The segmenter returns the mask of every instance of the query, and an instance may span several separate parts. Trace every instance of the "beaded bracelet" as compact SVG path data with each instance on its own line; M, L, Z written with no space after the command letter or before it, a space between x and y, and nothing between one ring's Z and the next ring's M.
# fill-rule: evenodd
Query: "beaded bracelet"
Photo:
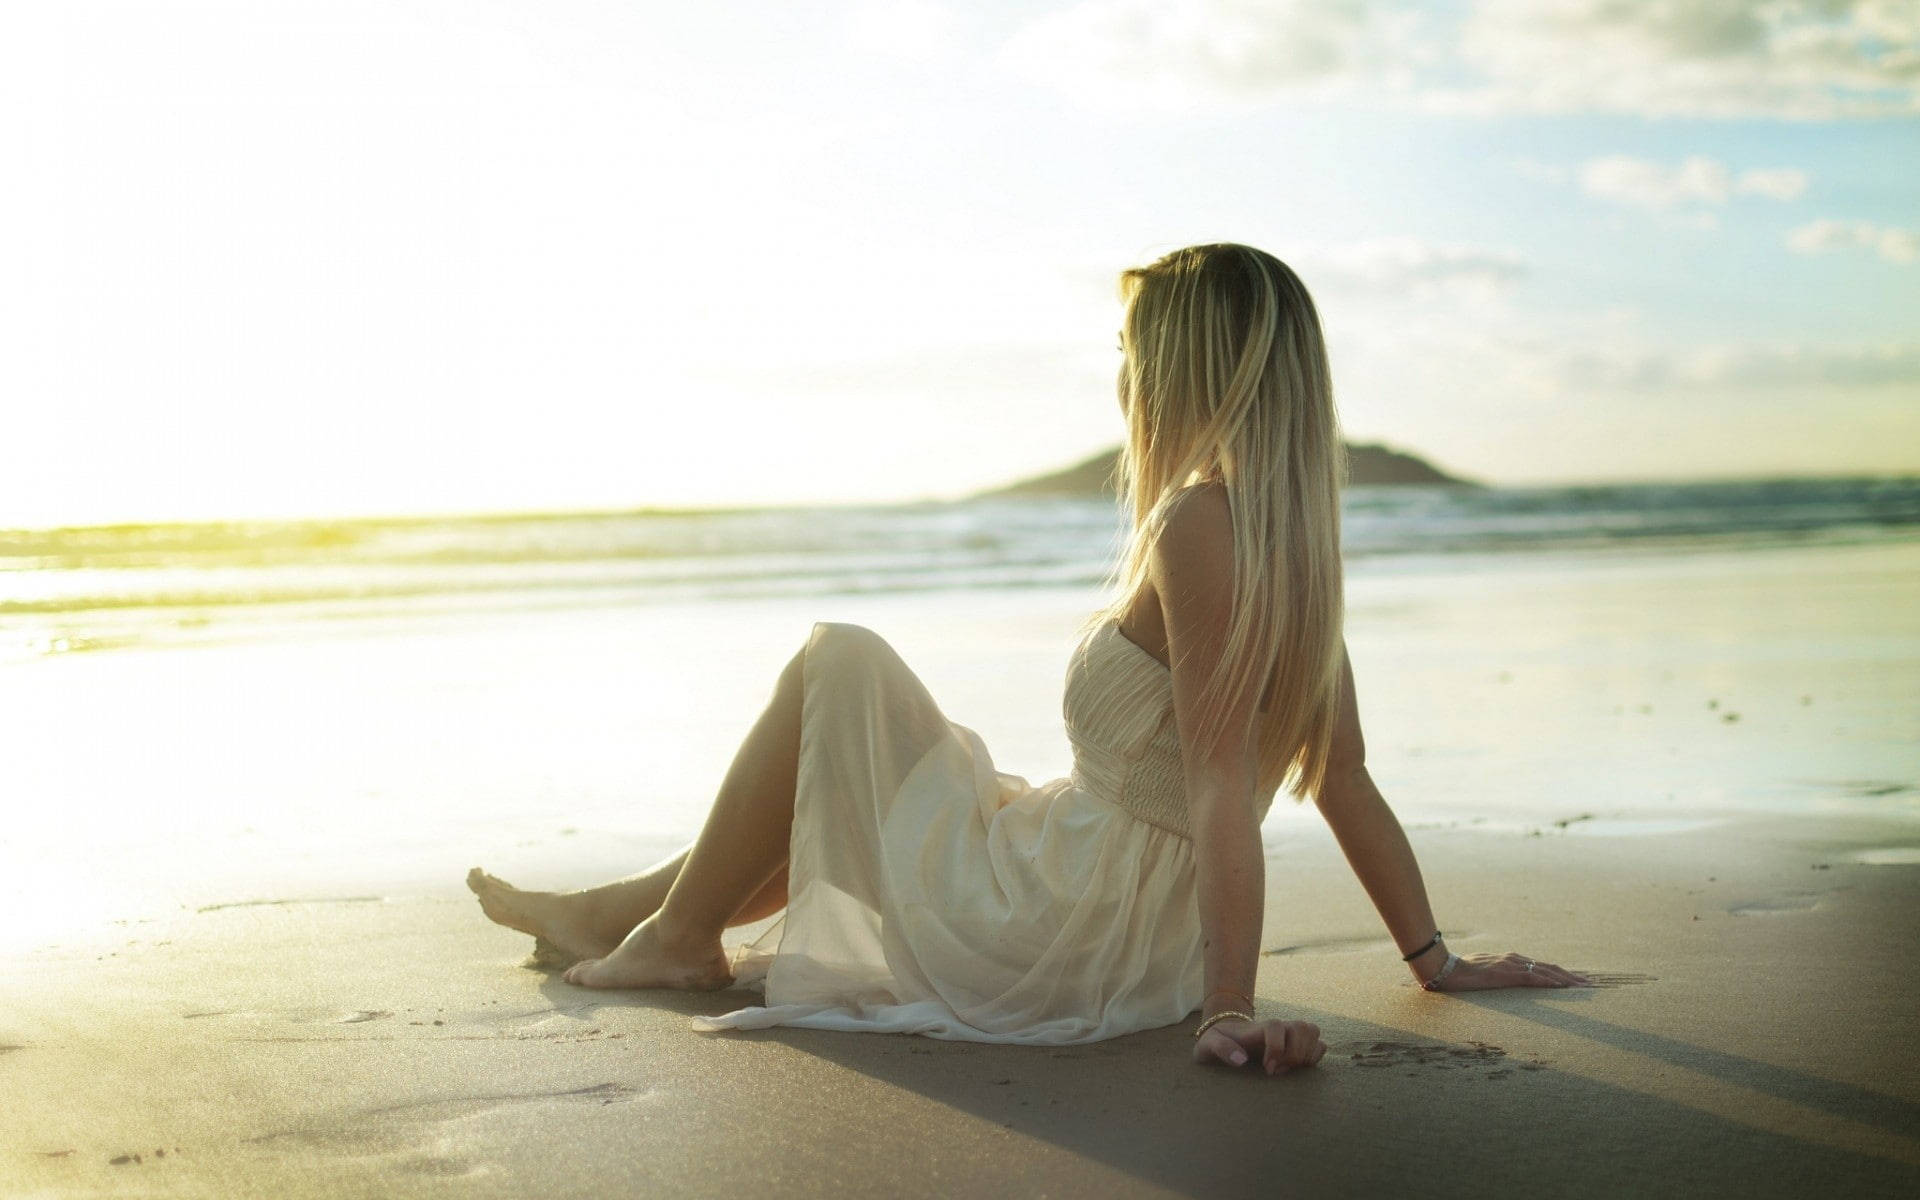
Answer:
M1250 1021L1254 1020L1253 1014L1231 1010L1223 1010L1212 1015L1200 1023L1193 1035L1197 1039L1209 1028L1215 1023L1226 1018L1233 1017Z

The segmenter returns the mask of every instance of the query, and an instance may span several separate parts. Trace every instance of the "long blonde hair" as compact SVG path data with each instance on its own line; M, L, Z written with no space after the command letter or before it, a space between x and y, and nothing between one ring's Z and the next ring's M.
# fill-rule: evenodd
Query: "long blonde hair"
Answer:
M1329 364L1316 306L1295 273L1274 256L1241 244L1212 244L1185 248L1123 273L1126 437L1112 480L1133 525L1109 583L1119 598L1093 614L1086 628L1124 615L1148 580L1149 551L1175 499L1189 486L1211 478L1224 482L1234 530L1233 612L1225 657L1198 701L1203 756L1224 736L1224 717L1252 690L1259 690L1256 803L1263 815L1284 783L1299 803L1323 787L1337 708L1343 649L1343 599L1339 496L1348 468L1332 396Z

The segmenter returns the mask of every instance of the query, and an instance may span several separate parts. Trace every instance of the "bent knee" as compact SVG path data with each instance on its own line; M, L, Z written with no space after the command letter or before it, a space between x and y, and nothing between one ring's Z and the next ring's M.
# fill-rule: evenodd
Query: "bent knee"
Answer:
M854 623L821 621L814 624L802 653L806 671L813 675L863 667L875 661L877 655L891 652L891 647L879 634L866 626Z
M851 653L857 654L871 651L887 644L880 635L864 625L844 622L819 621L814 623L806 647L809 656L823 656Z

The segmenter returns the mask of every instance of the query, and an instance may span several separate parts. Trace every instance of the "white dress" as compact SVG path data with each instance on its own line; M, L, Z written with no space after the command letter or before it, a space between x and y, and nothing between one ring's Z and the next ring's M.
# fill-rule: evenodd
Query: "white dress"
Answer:
M1082 638L1069 660L1062 709L1074 756L1071 774L1039 785L996 769L978 733L945 717L918 678L883 637L859 624L816 622L808 638L787 907L779 923L730 952L737 983L763 986L764 1004L693 1020L699 1031L784 1025L989 1042L1063 1044L1095 1041L1183 1020L1203 1001L1204 971L1180 750L1169 671L1107 619Z

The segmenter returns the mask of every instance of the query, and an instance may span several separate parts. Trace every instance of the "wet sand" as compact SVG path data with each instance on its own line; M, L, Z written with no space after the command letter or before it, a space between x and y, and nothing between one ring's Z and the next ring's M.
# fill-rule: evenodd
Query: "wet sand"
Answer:
M1270 899L1258 992L1261 1012L1315 1020L1331 1048L1318 1068L1278 1079L1189 1063L1188 1024L1074 1048L996 1047L914 1037L790 1030L697 1034L687 1018L751 1001L752 993L592 993L518 964L531 939L486 924L458 881L416 893L235 905L115 926L108 934L18 956L0 984L0 1074L8 1099L0 1174L9 1194L582 1196L645 1190L677 1195L1374 1195L1410 1187L1435 1195L1896 1195L1920 1186L1920 1074L1910 1025L1920 970L1908 953L1920 908L1920 839L1907 821L1757 817L1659 837L1425 829L1413 835L1457 951L1518 949L1595 973L1602 987L1433 996L1413 988L1331 840L1306 834L1269 840Z

